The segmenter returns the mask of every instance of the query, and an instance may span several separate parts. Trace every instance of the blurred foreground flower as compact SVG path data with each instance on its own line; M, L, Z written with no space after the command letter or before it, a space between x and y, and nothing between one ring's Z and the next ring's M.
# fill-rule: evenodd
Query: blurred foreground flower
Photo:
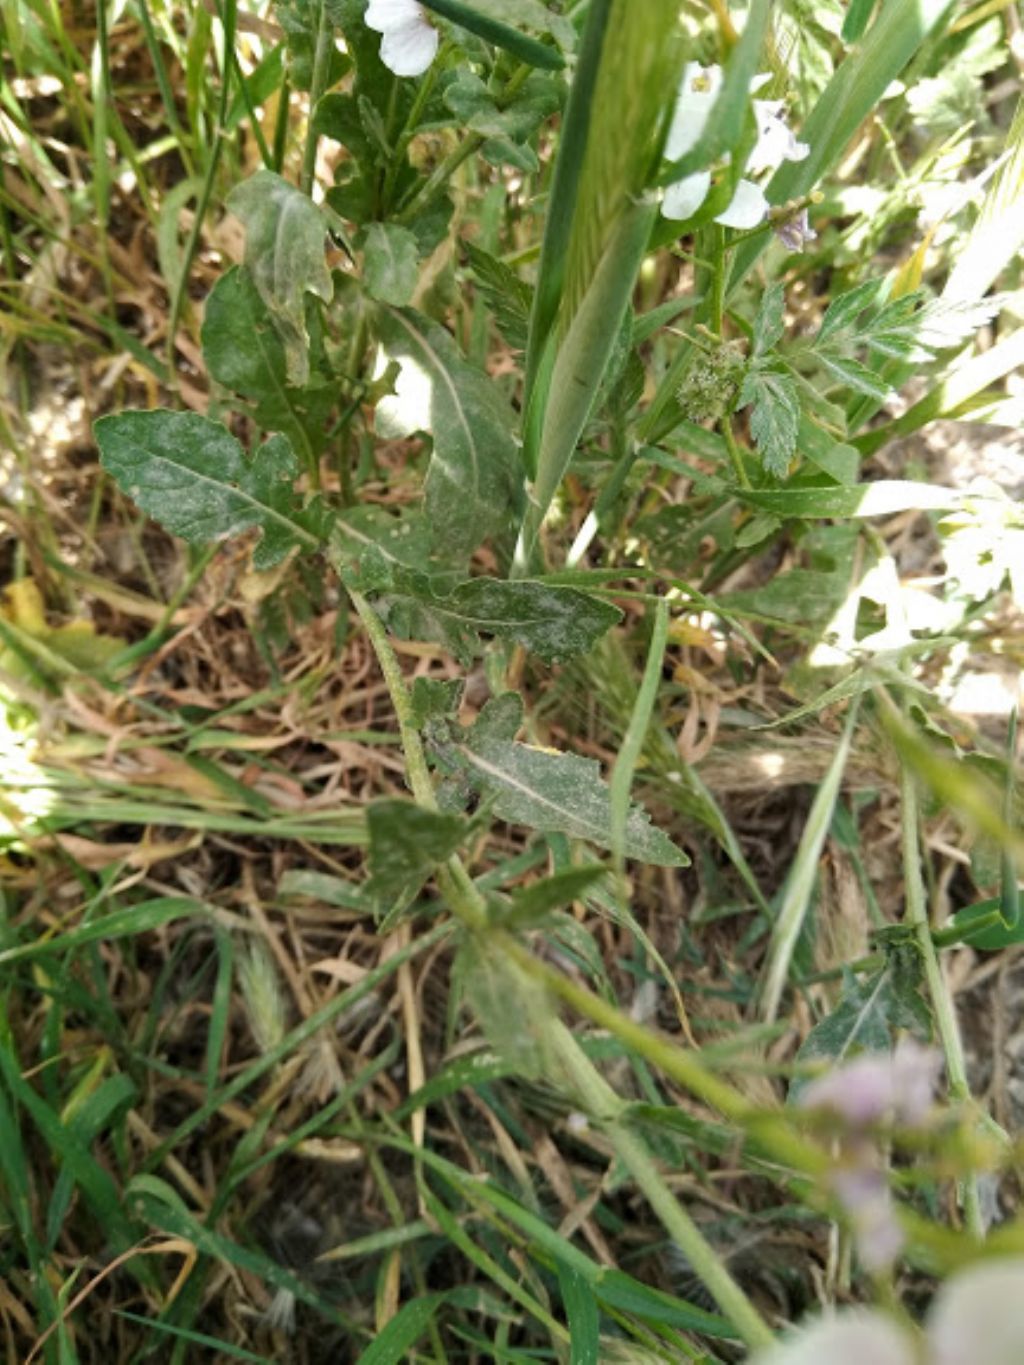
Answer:
M940 1053L904 1038L892 1054L865 1054L811 1081L799 1096L800 1106L833 1114L843 1125L845 1138L831 1182L833 1192L848 1218L862 1265L872 1274L881 1274L893 1265L903 1246L904 1236L876 1145L871 1139L871 1129L881 1122L919 1128L927 1119L942 1061Z
M685 68L665 149L665 157L672 162L678 160L697 145L713 109L722 84L723 75L720 66L705 68L690 62ZM784 160L800 161L808 155L809 146L797 140L782 118L784 101L754 100L753 106L757 129L757 141L746 162L744 176L754 176L777 169ZM724 226L748 230L757 226L767 217L769 205L762 189L752 180L744 178L737 182L730 205L713 220ZM685 177L666 189L662 206L663 216L682 221L693 216L705 201L711 186L711 171L703 170ZM751 94L771 79L770 73L762 73L751 82Z
M892 1054L866 1053L810 1082L801 1093L799 1102L802 1107L829 1110L854 1128L863 1128L885 1121L912 1127L923 1123L931 1106L934 1088L942 1065L942 1057L936 1050L922 1047L911 1039L902 1039Z
M369 0L364 19L366 26L382 34L380 53L381 61L395 74L401 76L419 76L430 66L438 49L439 37L437 29L431 24L418 0Z
M923 1344L881 1311L858 1309L829 1315L752 1358L752 1365L1020 1365L1024 1360L1024 1258L975 1264L940 1287L926 1317Z

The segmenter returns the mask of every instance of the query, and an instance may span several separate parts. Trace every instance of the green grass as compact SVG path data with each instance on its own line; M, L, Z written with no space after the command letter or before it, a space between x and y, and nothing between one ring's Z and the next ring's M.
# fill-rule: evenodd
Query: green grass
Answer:
M773 203L824 196L806 254L786 256L766 228L729 236L709 222L672 239L654 202L666 101L684 59L731 60L722 106L693 163L742 144L750 74L773 65L798 5L756 6L740 45L717 7L684 6L685 23L652 45L676 6L639 18L592 0L565 119L546 118L521 139L445 123L445 90L468 50L503 129L581 6L551 6L551 33L511 6L496 49L456 35L416 92L377 66L374 34L350 66L330 63L332 22L360 8L139 0L112 8L0 0L0 562L3 587L31 578L41 607L9 593L0 602L0 1270L7 1356L55 1365L202 1361L733 1361L817 1304L824 1283L840 1302L873 1297L828 1190L831 1135L784 1099L816 1039L866 981L898 981L872 1024L894 1038L916 1010L932 1017L949 1076L940 1126L891 1139L919 1185L902 1193L909 1302L974 1249L983 1229L978 1177L1007 1174L1017 1150L976 1098L990 1023L950 986L948 910L1013 903L1020 844L1016 756L995 719L973 726L949 705L955 681L995 659L1020 667L1020 518L1010 499L863 521L843 514L844 484L919 477L897 439L930 439L936 418L1007 410L1020 360L1019 260L985 251L993 221L1018 203L1021 118L1006 15L932 3L884 6L853 49L805 24L815 66L783 92L812 154L775 175ZM382 439L374 303L359 291L364 240L345 175L370 166L369 195L401 253L452 191L452 225L416 257L418 307L491 374L537 495L473 561L473 575L520 574L617 603L624 619L584 657L545 665L507 637L490 640L468 668L403 621L372 574L345 585L317 559L254 572L245 540L188 547L145 520L96 461L91 421L128 408L210 409L250 445L259 393L239 412L201 363L203 301L243 248L227 195L262 167L308 190L330 171L331 308L307 300L315 381L330 387L329 436L310 482L358 513L406 515L419 501L430 442ZM469 678L462 723L508 686L526 700L525 742L602 761L610 812L608 856L560 833L493 820L494 791L471 790L457 754L472 742L422 685ZM918 362L872 350L864 311L841 357L864 388L842 389L813 343L829 303L892 268L895 279L956 303L994 285L1011 295ZM769 363L807 398L789 472L769 478L749 408L697 415L693 395L722 338L748 346L768 284L784 281L784 334ZM369 803L409 795L427 812L463 801L459 851L419 850L399 895L378 896ZM637 800L690 858L688 866L644 867L624 857ZM309 104L336 80L348 150L309 119ZM504 309L467 241L515 272L522 287ZM927 214L973 177L985 187L977 208L965 194L931 238ZM942 558L975 531L974 595ZM919 386L882 414L871 387L913 371ZM1020 1251L1021 1223L1013 1212L992 1244ZM982 98L954 136L941 110ZM1011 1114L1003 1062L992 1098L1001 1123ZM923 574L934 612L922 626L912 614Z

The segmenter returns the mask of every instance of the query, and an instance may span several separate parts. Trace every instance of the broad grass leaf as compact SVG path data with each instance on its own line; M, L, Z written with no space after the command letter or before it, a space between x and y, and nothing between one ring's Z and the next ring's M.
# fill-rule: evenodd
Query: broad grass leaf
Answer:
M518 420L495 382L465 360L452 337L442 328L414 311L384 308L379 317L379 337L386 356L398 362L401 368L394 395L379 400L375 414L379 434L394 437L424 430L435 441L424 488L426 517L436 549L453 559L466 556L490 536L506 528L512 514L514 485L519 472L519 451L513 435Z
M888 515L910 509L951 510L963 504L963 494L956 490L910 480L881 480L858 485L768 490L737 490L743 500L777 517L807 519L830 518L862 518Z
M459 762L471 783L481 794L492 799L496 817L546 833L557 832L610 849L612 837L610 787L601 779L598 761L567 753L552 752L509 741L470 737L470 742L455 747ZM625 828L624 853L627 858L660 866L686 866L690 860L663 832L650 824L648 813L635 804L630 809Z
M206 544L257 528L263 533L253 552L253 565L258 569L272 568L292 550L310 553L320 547L323 507L316 501L303 509L293 487L299 466L287 437L275 434L248 460L239 442L223 426L197 414L157 410L149 412L131 411L99 418L94 428L103 466L140 509L160 522L169 531L194 544Z
M447 1295L435 1293L417 1296L409 1301L389 1320L370 1345L358 1358L356 1365L397 1365L410 1359L412 1347L427 1330L438 1309L445 1301Z
M398 307L408 304L412 298L418 279L418 245L415 235L408 229L394 223L373 223L368 227L364 247L363 283L368 295L380 301Z
M526 64L546 69L561 69L565 60L557 49L528 36L511 27L504 19L515 17L515 11L509 12L511 6L503 2L499 18L485 11L486 5L465 4L463 0L422 0L426 7L486 41L506 50Z
M570 1331L570 1365L598 1365L600 1357L600 1314L592 1287L577 1270L559 1264L558 1269L559 1286Z
M326 443L327 418L333 403L333 392L325 385L297 389L288 383L284 343L250 273L245 267L232 267L218 280L206 302L201 335L204 362L214 380L253 403L255 420L264 430L283 432L296 450L312 459L321 453Z
M481 577L462 582L444 594L435 591L426 575L396 575L393 589L387 591L381 606L390 628L402 638L435 640L443 644L466 666L484 650L484 638L491 637L514 641L546 661L569 658L589 651L600 637L621 619L621 611L609 602L574 589L528 580L510 581Z
M246 229L245 260L260 295L279 327L284 345L288 380L294 386L303 387L309 378L308 343L305 314L307 292L329 303L333 296L333 284L325 259L326 224L319 209L308 196L276 174L263 168L234 189L226 201L229 208L242 222Z

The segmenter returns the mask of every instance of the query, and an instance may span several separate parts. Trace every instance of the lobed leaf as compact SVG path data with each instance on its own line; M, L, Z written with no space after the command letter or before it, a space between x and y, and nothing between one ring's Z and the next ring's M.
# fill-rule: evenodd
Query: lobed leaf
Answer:
M796 449L800 417L800 407L796 385L788 375L776 370L755 366L748 371L741 390L738 407L752 405L750 432L767 471L783 479Z
M512 741L471 736L469 742L455 746L457 761L474 787L484 796L492 799L495 816L546 833L557 832L607 848L611 848L612 834L610 789L601 777L598 761L571 754L542 750ZM646 811L634 804L630 809L625 828L624 856L659 866L686 866L690 860L662 831L651 825Z
M426 574L395 573L383 599L382 610L390 628L402 638L435 640L445 645L464 665L483 652L482 636L511 640L549 662L586 653L606 631L621 619L621 612L611 603L578 590L530 580L510 581L481 577L464 581L445 593L436 592Z
M319 548L324 528L324 508L318 499L303 509L293 487L299 466L287 437L275 434L248 460L239 442L221 425L197 414L157 410L149 412L130 411L98 419L94 428L103 466L133 501L168 530L193 544L205 544L258 528L262 534L252 557L256 569L271 568L293 549L308 553Z

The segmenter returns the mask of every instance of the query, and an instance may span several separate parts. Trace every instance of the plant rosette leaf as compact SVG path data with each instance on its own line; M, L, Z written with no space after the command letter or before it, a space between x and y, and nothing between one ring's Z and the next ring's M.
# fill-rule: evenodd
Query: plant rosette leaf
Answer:
M598 761L576 755L540 749L516 742L470 732L465 741L446 747L445 760L455 764L475 790L490 801L495 817L545 833L559 833L609 849L612 841L610 787L601 779ZM626 822L624 851L627 858L659 866L680 867L689 865L688 856L662 831L651 824L648 814L635 803L630 809Z
M375 418L378 434L390 440L425 431L433 437L434 446L427 472L424 491L426 519L436 548L454 561L471 553L487 538L508 527L513 508L515 483L520 473L520 456L515 438L516 416L495 382L463 358L454 340L445 330L413 310L380 309L378 332L385 359L396 361L400 369L393 394L378 401Z
M575 589L528 580L510 581L481 577L468 580L443 593L436 592L426 575L396 573L379 606L390 629L401 638L437 641L443 644L467 667L484 649L484 636L514 641L549 663L588 652L599 638L622 619L620 610L612 604Z
M99 418L94 427L103 467L137 506L172 533L198 546L258 529L263 533L253 552L253 566L260 571L274 567L293 549L306 554L318 549L326 531L327 508L318 497L303 507L294 487L299 465L287 437L274 434L248 460L239 442L221 425L197 414L157 410L149 412L131 411Z
M228 197L227 206L244 225L246 233L244 261L265 304L279 326L285 350L288 383L301 388L309 379L308 338L305 313L307 292L327 303L333 298L333 286L325 255L326 224L320 210L308 196L273 172L263 169L234 189Z

